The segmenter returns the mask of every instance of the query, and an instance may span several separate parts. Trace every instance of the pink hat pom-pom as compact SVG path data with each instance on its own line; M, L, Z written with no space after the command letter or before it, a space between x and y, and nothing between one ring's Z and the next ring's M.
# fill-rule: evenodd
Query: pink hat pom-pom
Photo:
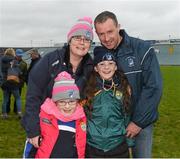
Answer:
M72 80L72 78L70 74L65 71L64 71L60 73L59 73L55 79L55 81L64 80Z
M92 18L91 18L87 16L84 17L79 19L79 20L84 21L86 21L90 23L91 25L92 23Z

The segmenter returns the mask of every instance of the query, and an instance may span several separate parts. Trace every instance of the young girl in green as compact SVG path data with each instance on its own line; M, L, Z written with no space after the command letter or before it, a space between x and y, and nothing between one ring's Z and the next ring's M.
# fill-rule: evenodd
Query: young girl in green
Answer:
M87 125L87 138L86 153L86 157L91 158L121 158L119 157L128 158L129 156L129 152L128 148L134 145L133 140L126 137L126 128L129 122L131 97L131 92L130 87L128 81L126 77L121 70L117 70L117 67L115 59L112 53L108 50L102 47L96 47L94 50L94 69L88 82L85 90L85 94L87 98L86 105L86 111L88 120Z

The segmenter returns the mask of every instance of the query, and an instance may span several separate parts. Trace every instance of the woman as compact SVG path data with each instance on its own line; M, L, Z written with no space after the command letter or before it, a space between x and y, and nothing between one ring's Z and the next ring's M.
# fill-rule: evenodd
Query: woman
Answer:
M2 88L3 92L3 96L2 113L2 118L5 119L8 117L7 112L7 106L10 96L11 92L12 93L16 101L16 104L19 118L21 118L22 114L21 113L21 102L19 90L19 85L18 83L10 82L7 79L8 72L9 66L10 68L12 64L18 67L15 67L16 70L19 75L21 72L18 66L17 61L16 59L15 61L15 53L14 49L10 48L6 50L4 56L2 58L2 67L3 81Z
M40 104L41 105L46 97L51 97L52 87L54 83L54 79L57 75L59 73L63 71L67 71L73 77L81 92L83 89L87 80L88 79L92 69L92 60L88 52L90 48L93 38L92 21L90 17L85 17L78 20L76 24L71 28L67 36L68 45L63 47L62 49L58 49L55 51L44 56L33 68L30 73L28 81L28 85L26 101L26 109L25 114L22 121L22 124L26 131L28 137L33 145L37 148L39 147L38 142L39 136L40 134L39 119Z

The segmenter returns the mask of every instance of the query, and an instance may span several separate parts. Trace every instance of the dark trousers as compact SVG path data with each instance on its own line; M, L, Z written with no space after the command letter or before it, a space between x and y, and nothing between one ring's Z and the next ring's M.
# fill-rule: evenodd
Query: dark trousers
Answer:
M9 100L6 106L6 112L9 113L10 112L11 98L11 93L9 96ZM14 105L13 110L14 113L18 113L17 112L16 100L14 100L14 104L12 105ZM19 88L19 91L21 97L22 88Z
M86 152L85 157L88 158L129 158L129 155L128 146L126 142L123 142L123 143L114 148L113 149L106 152L104 152L104 151L91 146L87 144L86 147Z

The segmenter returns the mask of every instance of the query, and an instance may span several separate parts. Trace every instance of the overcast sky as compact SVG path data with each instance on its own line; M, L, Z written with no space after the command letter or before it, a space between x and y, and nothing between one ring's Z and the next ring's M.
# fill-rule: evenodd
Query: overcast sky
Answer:
M108 10L114 12L117 16L119 22L129 35L149 40L153 39L158 40L172 38L180 38L180 0L0 0L0 47L5 46L35 46L39 45L44 46L46 45L49 46L55 43L66 42L66 37L67 33L71 27L75 23L77 19L83 16L89 16L94 19L101 11ZM94 41L98 41L96 34Z

